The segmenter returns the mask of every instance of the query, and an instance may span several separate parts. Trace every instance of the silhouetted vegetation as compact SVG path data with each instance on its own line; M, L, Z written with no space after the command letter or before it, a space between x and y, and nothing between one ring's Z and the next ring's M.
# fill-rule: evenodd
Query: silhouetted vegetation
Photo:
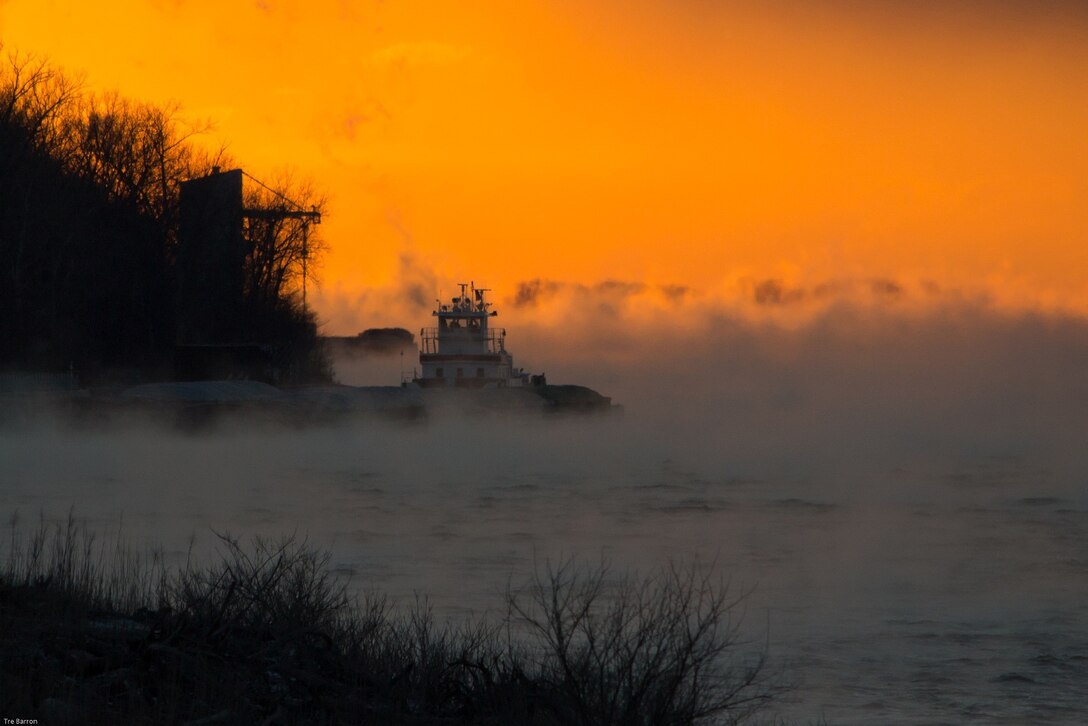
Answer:
M0 579L0 707L5 713L57 723L285 723L679 725L705 721L739 723L761 712L780 689L768 675L762 648L744 654L736 620L742 598L731 598L725 586L693 565L671 567L648 577L613 577L606 566L587 567L572 561L538 569L523 588L508 590L504 617L455 625L439 623L424 600L403 612L378 595L356 600L327 569L329 556L295 539L257 540L249 548L223 535L219 561L169 568L160 552L133 553L120 536L101 542L71 518L57 526L42 523L23 536L16 521Z
M144 378L170 375L177 330L179 191L181 183L231 163L222 150L210 154L192 142L205 129L182 123L177 109L134 102L115 94L90 94L79 83L41 60L8 53L0 66L0 367L72 371L87 380L141 370ZM311 231L303 247L299 220L270 220L245 226L244 307L233 328L240 332L236 344L268 346L284 380L328 377L328 365L322 360L314 318L301 303L303 249L309 252L308 267L312 271L323 246ZM273 209L286 197L319 210L324 201L306 185L286 182L273 190L252 190L246 206Z

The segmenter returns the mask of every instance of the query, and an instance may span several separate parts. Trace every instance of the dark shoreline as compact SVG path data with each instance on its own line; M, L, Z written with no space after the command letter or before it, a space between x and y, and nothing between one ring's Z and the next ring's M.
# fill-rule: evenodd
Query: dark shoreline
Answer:
M784 688L766 667L766 653L740 640L739 615L744 598L696 566L670 566L641 579L571 560L539 568L505 596L505 617L440 624L422 599L401 610L380 596L350 598L345 582L329 573L329 555L293 538L255 541L249 546L222 535L220 560L169 569L160 553L135 553L122 541L100 541L70 516L66 523L46 524L20 537L13 517L11 542L0 573L0 713L50 724L389 724L393 726L452 724L689 724L708 716L735 724L761 713Z
M140 420L197 431L223 421L238 420L299 426L342 423L357 420L412 422L453 415L484 416L498 414L541 416L568 415L619 415L624 409L586 386L548 385L520 388L469 390L422 389L414 386L375 386L359 387L334 384L278 388L251 380L153 383L130 387L44 391L21 393L0 393L0 424L31 421L45 414L57 421L79 427L91 427L129 420Z

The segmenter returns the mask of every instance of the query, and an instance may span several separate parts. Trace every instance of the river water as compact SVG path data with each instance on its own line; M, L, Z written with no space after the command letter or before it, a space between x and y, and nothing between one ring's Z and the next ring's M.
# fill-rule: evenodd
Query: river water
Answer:
M0 512L63 518L71 508L94 529L123 527L127 537L180 554L191 536L210 549L219 530L238 535L297 533L332 551L334 566L360 589L382 591L405 603L424 593L439 613L455 617L497 608L507 582L520 582L535 564L572 555L611 562L616 571L653 569L671 558L698 559L730 579L736 592L752 590L745 603L745 631L755 643L768 642L771 659L796 687L775 705L775 715L802 724L822 717L829 723L1080 723L1088 721L1088 497L1083 454L1068 439L1030 439L1003 426L958 439L952 428L866 422L855 406L814 417L808 407L786 407L794 413L733 415L704 408L696 417L630 408L625 416L607 419L461 418L453 414L415 425L365 422L301 430L237 422L193 435L124 424L97 432L39 424L0 432Z
M1071 317L997 314L985 306L964 302L920 315L836 308L799 329L745 322L713 312L697 334L678 332L671 317L642 337L626 336L608 306L583 309L603 318L579 338L577 330L522 329L518 364L548 361L548 380L589 384L626 405L625 415L611 418L465 417L454 411L438 412L424 423L358 422L298 429L239 419L189 435L131 420L94 430L41 419L0 425L0 513L63 518L72 510L94 530L122 529L130 540L182 556L195 536L197 550L212 550L221 531L240 536L297 534L332 552L333 566L360 590L379 590L405 603L425 594L438 612L455 618L499 608L507 583L520 584L539 563L572 556L611 562L616 572L653 570L675 557L715 567L745 599L745 631L756 647L768 643L772 662L795 686L773 714L797 723L1088 723L1088 376L1088 321ZM377 369L377 381L396 380L399 358ZM375 383L348 379L362 368L341 368L346 383Z

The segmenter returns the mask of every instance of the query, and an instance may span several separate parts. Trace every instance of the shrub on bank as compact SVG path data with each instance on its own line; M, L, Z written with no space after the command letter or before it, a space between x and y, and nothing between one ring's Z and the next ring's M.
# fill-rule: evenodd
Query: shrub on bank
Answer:
M589 566L573 560L537 567L523 586L507 590L505 616L455 624L438 622L424 600L402 611L380 596L352 598L345 582L329 573L329 555L298 539L256 540L249 546L221 535L221 557L210 563L168 568L160 552L134 552L120 535L100 540L70 517L58 526L40 521L36 529L21 536L15 520L0 579L0 711L60 723L293 723L677 725L702 721L736 723L751 718L780 690L767 671L764 650L743 654L738 629L742 597L731 596L726 586L694 565L673 565L647 577L614 576L606 565Z

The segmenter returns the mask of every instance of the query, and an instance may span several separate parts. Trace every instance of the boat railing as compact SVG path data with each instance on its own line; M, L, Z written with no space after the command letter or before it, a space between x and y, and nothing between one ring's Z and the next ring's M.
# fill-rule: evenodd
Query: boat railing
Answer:
M441 341L459 342L472 341L486 342L486 351L493 354L505 352L505 340L506 332L504 328L490 328L485 331L475 330L468 328L449 328L442 331L441 335L438 327L422 328L420 332L421 354L438 354Z

